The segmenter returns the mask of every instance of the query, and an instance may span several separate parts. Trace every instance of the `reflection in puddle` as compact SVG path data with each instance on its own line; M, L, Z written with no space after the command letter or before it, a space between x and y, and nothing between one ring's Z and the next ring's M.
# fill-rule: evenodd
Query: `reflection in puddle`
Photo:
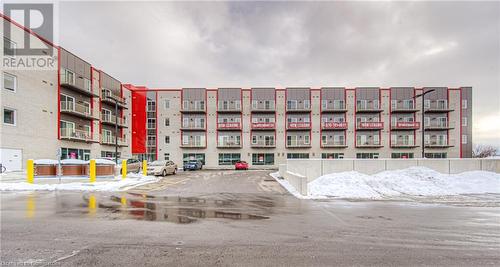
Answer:
M268 219L275 205L275 200L269 197L253 195L243 195L223 194L201 197L154 196L148 195L129 193L124 193L118 196L113 195L109 197L101 197L98 204L93 194L84 197L88 210L88 214L95 215L97 206L104 216L113 219L132 219L152 221L165 221L183 224L193 223L201 219L207 219L212 218L216 219L237 220L253 220Z

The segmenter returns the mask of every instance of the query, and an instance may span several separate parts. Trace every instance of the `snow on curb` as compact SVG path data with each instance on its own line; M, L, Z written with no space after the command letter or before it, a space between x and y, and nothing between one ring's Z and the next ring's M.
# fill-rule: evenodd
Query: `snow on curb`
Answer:
M389 199L398 197L417 196L447 196L467 194L482 194L491 193L500 194L500 174L483 171L473 171L456 174L443 174L425 167L411 167L406 169L381 172L373 175L369 175L353 171L328 174L318 178L308 184L308 195L304 196L298 193L296 189L285 180L278 179L279 175L278 173L271 174L281 185L297 198L306 199L340 198L363 199Z
M121 177L116 177L111 180L105 181L96 181L95 183L83 182L76 182L56 184L32 184L24 182L0 182L0 191L54 191L58 190L60 191L64 190L81 191L124 191L139 186L158 181L160 178L150 176L134 175L131 175L122 181ZM57 181L57 178L53 179Z

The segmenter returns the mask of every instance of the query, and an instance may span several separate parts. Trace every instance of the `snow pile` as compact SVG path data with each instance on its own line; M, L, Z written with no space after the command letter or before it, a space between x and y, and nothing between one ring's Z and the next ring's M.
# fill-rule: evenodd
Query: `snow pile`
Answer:
M34 160L34 164L41 165L57 165L58 163L58 161L57 160L49 159L36 159L38 160Z
M335 173L322 176L313 181L308 184L308 196L314 198L330 197L349 198L378 199L385 199L400 196L438 196L468 194L500 193L500 174L482 171L473 171L450 175L440 173L425 167L412 167L407 169L391 171L386 171L372 175L363 174L355 171Z
M87 164L86 161L77 159L63 159L62 161L61 159L61 164L66 165L83 165Z
M85 182L75 182L56 184L53 183L47 184L36 183L37 179L35 177L35 184L31 184L24 182L0 182L0 191L40 191L38 190L46 191L63 190L86 191L123 191L142 185L158 181L160 179L152 176L144 176L135 174L133 175L130 174L126 179L122 180L120 176L113 179L105 181L99 181L99 177L95 183ZM72 179L81 179L81 177L76 177ZM64 181L72 178L63 178Z

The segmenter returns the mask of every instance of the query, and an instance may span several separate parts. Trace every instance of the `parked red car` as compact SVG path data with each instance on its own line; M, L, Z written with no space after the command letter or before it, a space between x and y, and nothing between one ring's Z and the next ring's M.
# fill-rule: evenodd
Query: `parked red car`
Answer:
M248 163L244 161L239 161L235 163L235 169L238 170L248 170Z

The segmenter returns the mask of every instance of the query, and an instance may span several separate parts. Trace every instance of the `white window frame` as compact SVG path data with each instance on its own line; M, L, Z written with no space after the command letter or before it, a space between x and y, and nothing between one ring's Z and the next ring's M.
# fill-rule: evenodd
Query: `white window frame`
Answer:
M8 38L4 36L4 44L3 42L2 46L5 50L5 41L8 41L10 45L9 48L11 51L12 49L13 55L4 55L7 56L16 56L16 53L17 43ZM4 53L3 51L2 49L2 53Z
M309 145L310 143L310 137L311 136L307 135L302 136L304 137L304 145Z
M4 89L11 92L17 92L17 76L6 72L3 72L2 86L3 88ZM9 77L13 78L14 87L13 89L7 88L5 86L5 77Z
M467 117L462 117L462 126L467 126L468 124L468 122Z
M462 135L462 144L467 144L468 142L468 140L467 135Z
M462 109L467 109L468 107L468 103L467 99L463 99L462 102Z
M170 136L165 136L164 140L165 144L170 144Z
M164 124L166 127L170 126L170 121L169 117L165 118L164 119Z
M17 110L13 108L7 107L3 107L2 110L2 122L4 125L13 126L17 126ZM13 111L13 123L6 123L5 120L5 110Z
M170 107L170 100L169 99L165 99L164 102L164 109L169 109Z

